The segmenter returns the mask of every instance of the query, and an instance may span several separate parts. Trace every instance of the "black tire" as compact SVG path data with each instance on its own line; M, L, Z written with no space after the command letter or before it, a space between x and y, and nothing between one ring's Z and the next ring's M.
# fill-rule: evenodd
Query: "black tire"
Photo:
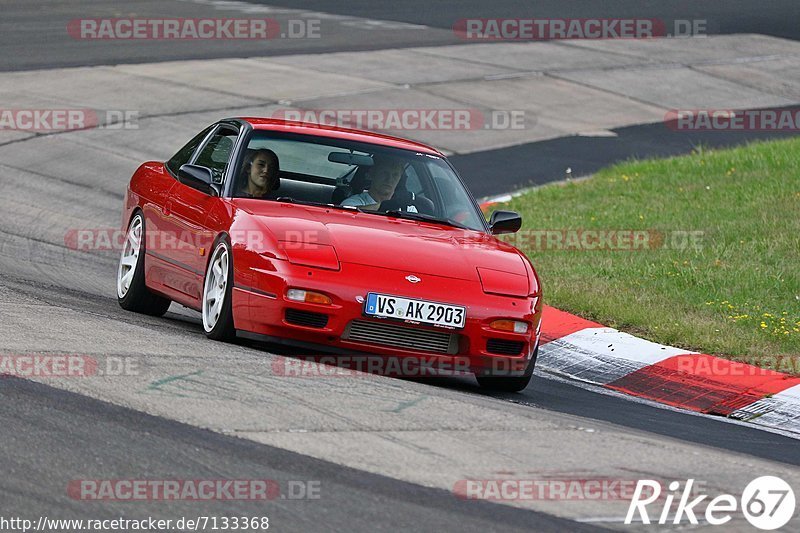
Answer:
M210 339L220 341L233 341L236 337L232 309L233 267L233 259L231 247L226 238L222 236L216 242L210 255L204 278L201 306L201 313L203 313L203 325L206 336ZM221 249L227 253L227 275L222 306L218 317L212 328L208 329L206 303L207 285L212 274L212 265Z
M534 354L524 372L522 376L495 376L479 375L475 377L482 388L499 392L519 392L525 389L529 384L532 378L535 365L538 355L538 345L534 352Z
M169 299L151 292L146 286L144 269L145 255L146 231L144 218L141 212L137 211L131 219L126 236L126 240L121 253L117 274L117 289L118 303L123 309L152 316L163 316L169 308L171 303ZM120 280L123 267L122 262L128 248L128 238L132 228L138 222L141 226L138 256L133 267L133 275L126 292L122 289Z

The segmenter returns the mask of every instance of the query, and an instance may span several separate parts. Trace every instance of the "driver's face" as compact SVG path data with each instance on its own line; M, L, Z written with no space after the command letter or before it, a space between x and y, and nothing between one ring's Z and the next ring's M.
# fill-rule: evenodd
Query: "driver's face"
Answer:
M391 198L402 176L402 168L399 166L382 166L380 167L375 167L370 174L372 181L370 191L376 193L372 195L376 200L384 201Z
M260 188L266 187L269 173L269 160L264 154L259 154L253 159L249 179L254 185Z

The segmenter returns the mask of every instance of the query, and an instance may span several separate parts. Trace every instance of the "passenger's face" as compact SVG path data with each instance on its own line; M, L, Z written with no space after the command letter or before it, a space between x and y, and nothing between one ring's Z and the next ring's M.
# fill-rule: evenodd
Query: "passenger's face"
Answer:
M402 168L399 166L382 166L378 167L374 167L370 174L372 181L370 189L371 195L377 200L383 201L391 198L394 193L396 187L402 176Z
M251 167L249 179L254 186L262 189L268 187L268 179L270 162L268 156L261 154L257 154L253 160Z

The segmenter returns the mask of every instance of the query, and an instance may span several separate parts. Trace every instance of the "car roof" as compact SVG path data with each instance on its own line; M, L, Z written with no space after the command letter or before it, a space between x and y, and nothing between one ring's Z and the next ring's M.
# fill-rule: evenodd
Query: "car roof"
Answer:
M367 131L319 124L270 118L248 117L239 117L233 120L239 120L249 123L255 130L288 132L320 136L373 144L389 147L410 150L445 157L442 153L434 148L427 145L406 139Z

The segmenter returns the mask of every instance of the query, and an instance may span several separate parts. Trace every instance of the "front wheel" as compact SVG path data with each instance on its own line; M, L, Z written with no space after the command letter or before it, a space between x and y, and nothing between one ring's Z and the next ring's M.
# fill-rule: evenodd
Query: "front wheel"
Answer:
M477 381L481 387L490 390L501 392L519 392L525 389L529 384L532 378L534 369L538 354L538 346L537 346L531 359L522 376L476 376Z
M232 297L233 275L232 255L229 245L225 239L221 239L216 245L210 259L204 282L202 304L202 316L203 326L207 337L214 340L232 340L235 336L232 309Z
M161 316L165 314L170 306L171 300L150 292L145 283L144 263L145 259L145 226L144 219L141 213L137 212L131 220L123 247L118 268L117 285L118 302L123 309L153 316Z

